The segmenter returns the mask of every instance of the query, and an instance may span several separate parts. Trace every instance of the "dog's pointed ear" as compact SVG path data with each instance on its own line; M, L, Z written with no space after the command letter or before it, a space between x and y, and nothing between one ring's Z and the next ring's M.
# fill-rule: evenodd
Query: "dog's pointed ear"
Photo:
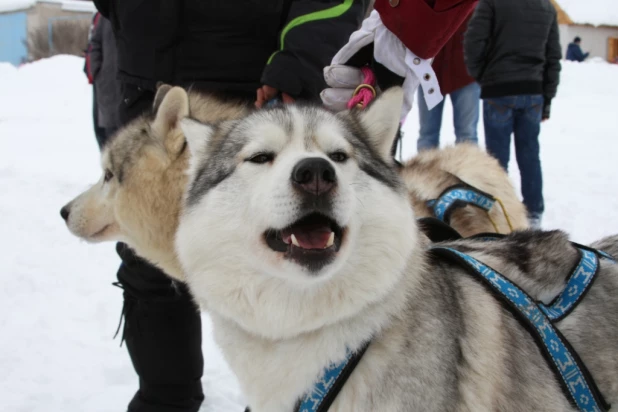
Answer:
M179 127L180 120L189 116L189 101L188 96L185 90L179 87L171 87L166 93L162 88L166 86L162 86L158 89L164 94L161 102L157 108L154 122L152 127L155 135L162 139L167 150L171 153L178 153L184 144L184 139Z
M192 157L197 154L202 154L204 151L215 129L211 126L190 118L186 118L180 121L180 126L183 132Z
M360 121L367 134L371 144L379 153L382 157L390 162L392 157L391 152L400 124L401 115L404 97L404 93L402 87L394 87L388 89L373 102L364 110L360 114Z
M167 94L172 88L172 86L171 85L160 82L158 82L156 86L157 88L153 104L153 113L157 113L158 110L164 98Z

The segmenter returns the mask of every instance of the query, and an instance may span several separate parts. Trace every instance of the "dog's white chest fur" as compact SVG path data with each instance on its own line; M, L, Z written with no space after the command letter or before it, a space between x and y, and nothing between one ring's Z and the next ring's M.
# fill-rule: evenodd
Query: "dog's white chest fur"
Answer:
M276 342L256 338L246 333L232 323L216 315L212 316L215 333L215 339L222 349L226 358L239 378L242 389L249 402L252 412L292 412L298 400L313 387L317 377L323 372L324 366L345 359L346 351L342 341L345 331L335 332L328 337L322 332L316 335ZM352 377L346 384L347 389L354 385ZM353 411L349 402L342 402L347 405L345 410ZM333 405L332 411L344 411ZM338 403L342 403L340 398Z

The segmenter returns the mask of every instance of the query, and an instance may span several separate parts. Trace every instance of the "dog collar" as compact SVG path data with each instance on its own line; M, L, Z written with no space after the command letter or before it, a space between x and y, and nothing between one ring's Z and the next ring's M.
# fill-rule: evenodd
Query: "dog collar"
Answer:
M450 219L450 215L454 209L465 206L469 204L480 208L488 212L493 206L496 200L494 197L468 185L459 184L446 188L437 199L427 201L427 205L432 209L436 217L440 220L449 223Z

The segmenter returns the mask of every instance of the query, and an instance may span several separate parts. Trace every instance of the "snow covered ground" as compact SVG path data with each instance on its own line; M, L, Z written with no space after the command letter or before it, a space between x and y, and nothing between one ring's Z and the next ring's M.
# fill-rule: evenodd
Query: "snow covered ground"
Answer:
M0 371L0 412L97 412L124 411L138 384L126 352L113 337L121 311L121 291L111 285L119 262L112 244L88 245L70 235L59 215L60 207L99 177L98 152L91 126L91 91L82 71L83 59L60 56L16 69L0 62L0 251ZM545 227L568 230L574 240L585 243L618 231L618 186L615 158L618 151L618 117L615 110L618 93L618 66L598 63L579 64L565 63L558 98L554 100L552 119L543 125L541 139L547 209ZM206 368L203 381L207 398L203 412L242 412L244 403L235 380L212 341L208 316L204 315L204 349ZM414 108L405 125L404 158L414 154L418 127L418 114ZM450 103L446 107L443 125L443 144L454 142ZM516 168L510 173L515 181L519 179ZM482 122L478 130L483 135Z

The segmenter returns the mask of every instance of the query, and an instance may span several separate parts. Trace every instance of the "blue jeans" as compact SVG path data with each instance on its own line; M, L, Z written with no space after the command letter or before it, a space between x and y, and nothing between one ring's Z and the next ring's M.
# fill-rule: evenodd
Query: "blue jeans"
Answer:
M523 202L527 208L530 217L540 217L544 210L544 202L542 192L542 173L539 153L540 149L539 142L540 125L542 116L543 100L542 95L521 95L496 98L485 98L483 106L486 148L489 153L497 159L502 167L507 171L510 155L510 148L511 134L514 134L515 151L521 177L521 186Z
M467 142L478 144L477 128L479 117L480 95L481 90L479 84L475 82L450 93L450 96L453 107L453 117L456 139L456 143ZM420 135L417 142L417 150L420 151L439 147L440 132L444 105L444 100L431 110L428 110L422 90L419 88L418 96L419 96Z

